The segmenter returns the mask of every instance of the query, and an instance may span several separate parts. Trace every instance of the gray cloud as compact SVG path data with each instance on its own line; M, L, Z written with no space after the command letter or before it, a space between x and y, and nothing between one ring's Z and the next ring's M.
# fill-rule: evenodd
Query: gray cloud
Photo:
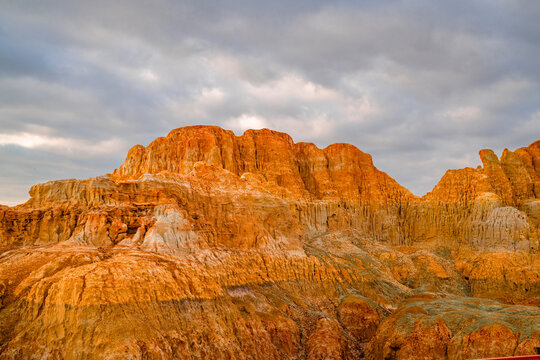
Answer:
M120 164L128 148L135 143L145 144L179 126L212 123L241 133L248 127L268 127L290 133L296 141L312 141L322 147L334 142L349 142L372 154L376 165L419 195L431 190L446 169L478 165L477 150L488 147L497 151L524 146L540 137L540 46L537 41L540 36L540 5L532 1L457 1L447 2L349 1L327 2L321 1L269 2L235 1L226 4L210 1L108 1L78 2L53 0L16 2L0 0L0 163L3 170L0 176L0 203L14 204L25 200L27 189L34 183L57 178L96 176L110 171Z

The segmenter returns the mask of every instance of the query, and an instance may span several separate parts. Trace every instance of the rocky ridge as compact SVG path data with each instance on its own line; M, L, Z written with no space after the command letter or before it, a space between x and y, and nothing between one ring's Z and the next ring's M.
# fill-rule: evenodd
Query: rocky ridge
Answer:
M490 150L480 151L483 167L449 170L433 190L420 199L375 167L369 155L348 144L333 144L322 150L309 143L295 143L288 135L269 130L250 130L240 136L217 127L199 126L176 129L145 147L138 145L130 150L123 164L111 174L85 180L60 180L32 186L27 204L0 208L0 358L235 358L348 359L357 358L414 359L413 349L421 349L424 357L458 359L474 356L525 354L540 344L540 268L539 245L540 198L540 141L514 151L505 150L500 159ZM495 352L485 343L497 335L509 341Z

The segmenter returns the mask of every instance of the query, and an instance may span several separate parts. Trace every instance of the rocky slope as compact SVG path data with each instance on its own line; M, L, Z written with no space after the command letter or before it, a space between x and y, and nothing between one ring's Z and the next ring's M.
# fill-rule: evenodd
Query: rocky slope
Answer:
M85 180L54 181L32 187L28 203L14 207L0 207L0 359L37 358L94 359L193 358L252 359L459 358L530 353L540 342L540 260L539 251L540 191L540 141L512 152L506 149L499 160L491 150L480 151L483 167L448 171L431 193L419 199L374 166L371 157L349 144L334 144L322 150L309 143L295 143L288 135L268 130L248 130L242 137L217 127L197 126L177 129L146 147L138 145L130 150L124 163L111 174ZM504 337L496 349L489 342Z

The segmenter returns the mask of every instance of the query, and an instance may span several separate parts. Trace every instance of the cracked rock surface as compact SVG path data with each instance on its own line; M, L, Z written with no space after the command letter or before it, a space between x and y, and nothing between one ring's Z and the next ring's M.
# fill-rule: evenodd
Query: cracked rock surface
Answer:
M430 193L418 198L373 165L371 156L348 144L333 144L322 150L309 143L295 143L288 135L269 130L250 130L240 136L217 127L197 126L178 129L144 147L139 144L130 150L124 163L110 174L84 180L60 180L32 186L28 203L13 207L0 206L0 359L456 359L533 354L535 346L540 346L540 141L514 151L505 150L499 159L491 150L481 150L482 167L449 170Z

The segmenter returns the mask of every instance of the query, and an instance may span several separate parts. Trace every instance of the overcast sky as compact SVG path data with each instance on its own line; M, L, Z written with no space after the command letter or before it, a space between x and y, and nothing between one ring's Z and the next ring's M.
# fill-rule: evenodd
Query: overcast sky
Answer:
M447 169L479 165L478 150L491 147L499 154L504 148L515 149L540 139L540 1L432 1L222 1L102 1L0 0L0 204L12 205L26 201L30 185L54 179L84 178L106 174L121 164L130 146L147 143L177 127L198 124L215 124L242 134L245 129L266 127L289 133L295 141L309 141L323 147L335 142L348 142L373 155L375 165L419 196L432 189Z

